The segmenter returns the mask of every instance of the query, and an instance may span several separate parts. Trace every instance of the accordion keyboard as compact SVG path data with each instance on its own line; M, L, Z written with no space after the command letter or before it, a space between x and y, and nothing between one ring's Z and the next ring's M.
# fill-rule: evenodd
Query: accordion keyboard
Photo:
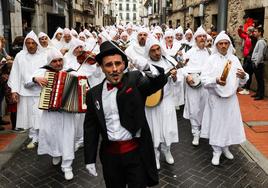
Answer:
M56 72L48 72L48 70L45 74L45 77L48 81L48 83L46 87L43 87L41 93L40 92L39 108L40 109L48 110L49 108L50 100L52 92L53 85L55 74L56 76Z

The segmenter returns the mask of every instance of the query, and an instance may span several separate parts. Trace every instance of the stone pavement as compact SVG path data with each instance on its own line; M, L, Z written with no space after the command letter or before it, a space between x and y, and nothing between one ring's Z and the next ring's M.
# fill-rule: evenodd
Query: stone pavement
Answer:
M268 187L268 176L247 154L240 146L235 146L230 149L234 153L235 159L231 161L221 156L221 164L218 168L211 165L212 150L208 144L207 140L201 139L200 147L192 147L191 142L190 125L188 121L182 118L181 111L178 116L180 143L172 145L172 150L175 160L175 165L168 165L164 162L161 162L161 170L159 171L160 179L160 183L157 188L163 187L167 188L180 187L195 187L199 188L206 187L246 187L250 188L263 187ZM36 150L26 150L24 144L17 152L10 161L5 164L0 173L0 187L6 188L19 187L27 188L36 187L44 188L51 187L66 187L70 188L83 187L92 187L101 188L105 187L101 174L101 166L98 161L97 168L99 175L98 177L92 177L88 175L84 166L83 153L83 148L76 153L76 158L73 165L74 179L71 181L65 181L59 166L52 166L51 158L48 156L37 156Z

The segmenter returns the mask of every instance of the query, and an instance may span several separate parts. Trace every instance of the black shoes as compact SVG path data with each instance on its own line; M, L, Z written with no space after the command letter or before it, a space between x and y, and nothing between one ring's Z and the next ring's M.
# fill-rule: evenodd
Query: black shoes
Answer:
M11 122L5 121L1 119L0 121L0 125L6 125L10 123Z
M253 99L256 100L263 100L265 98L263 97L257 96Z
M255 94L250 96L253 98L257 97L257 94Z

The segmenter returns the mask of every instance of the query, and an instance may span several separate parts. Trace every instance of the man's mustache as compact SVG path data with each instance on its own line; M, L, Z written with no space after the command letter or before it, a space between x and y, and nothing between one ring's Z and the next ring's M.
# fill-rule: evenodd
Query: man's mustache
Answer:
M119 76L121 74L117 73L113 73L109 74L109 76L114 77L115 76Z

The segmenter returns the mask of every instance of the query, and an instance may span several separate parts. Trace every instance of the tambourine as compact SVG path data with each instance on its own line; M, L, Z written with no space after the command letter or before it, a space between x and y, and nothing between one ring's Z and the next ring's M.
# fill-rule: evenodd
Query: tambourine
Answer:
M96 55L97 54L95 54L90 51L81 51L81 54L77 56L77 60L79 64L85 63L84 62L89 64L92 65L96 63L96 58L95 60Z
M190 74L193 80L193 83L192 84L188 84L190 87L195 88L199 88L201 85L201 81L200 77L201 73L189 73L189 76Z

